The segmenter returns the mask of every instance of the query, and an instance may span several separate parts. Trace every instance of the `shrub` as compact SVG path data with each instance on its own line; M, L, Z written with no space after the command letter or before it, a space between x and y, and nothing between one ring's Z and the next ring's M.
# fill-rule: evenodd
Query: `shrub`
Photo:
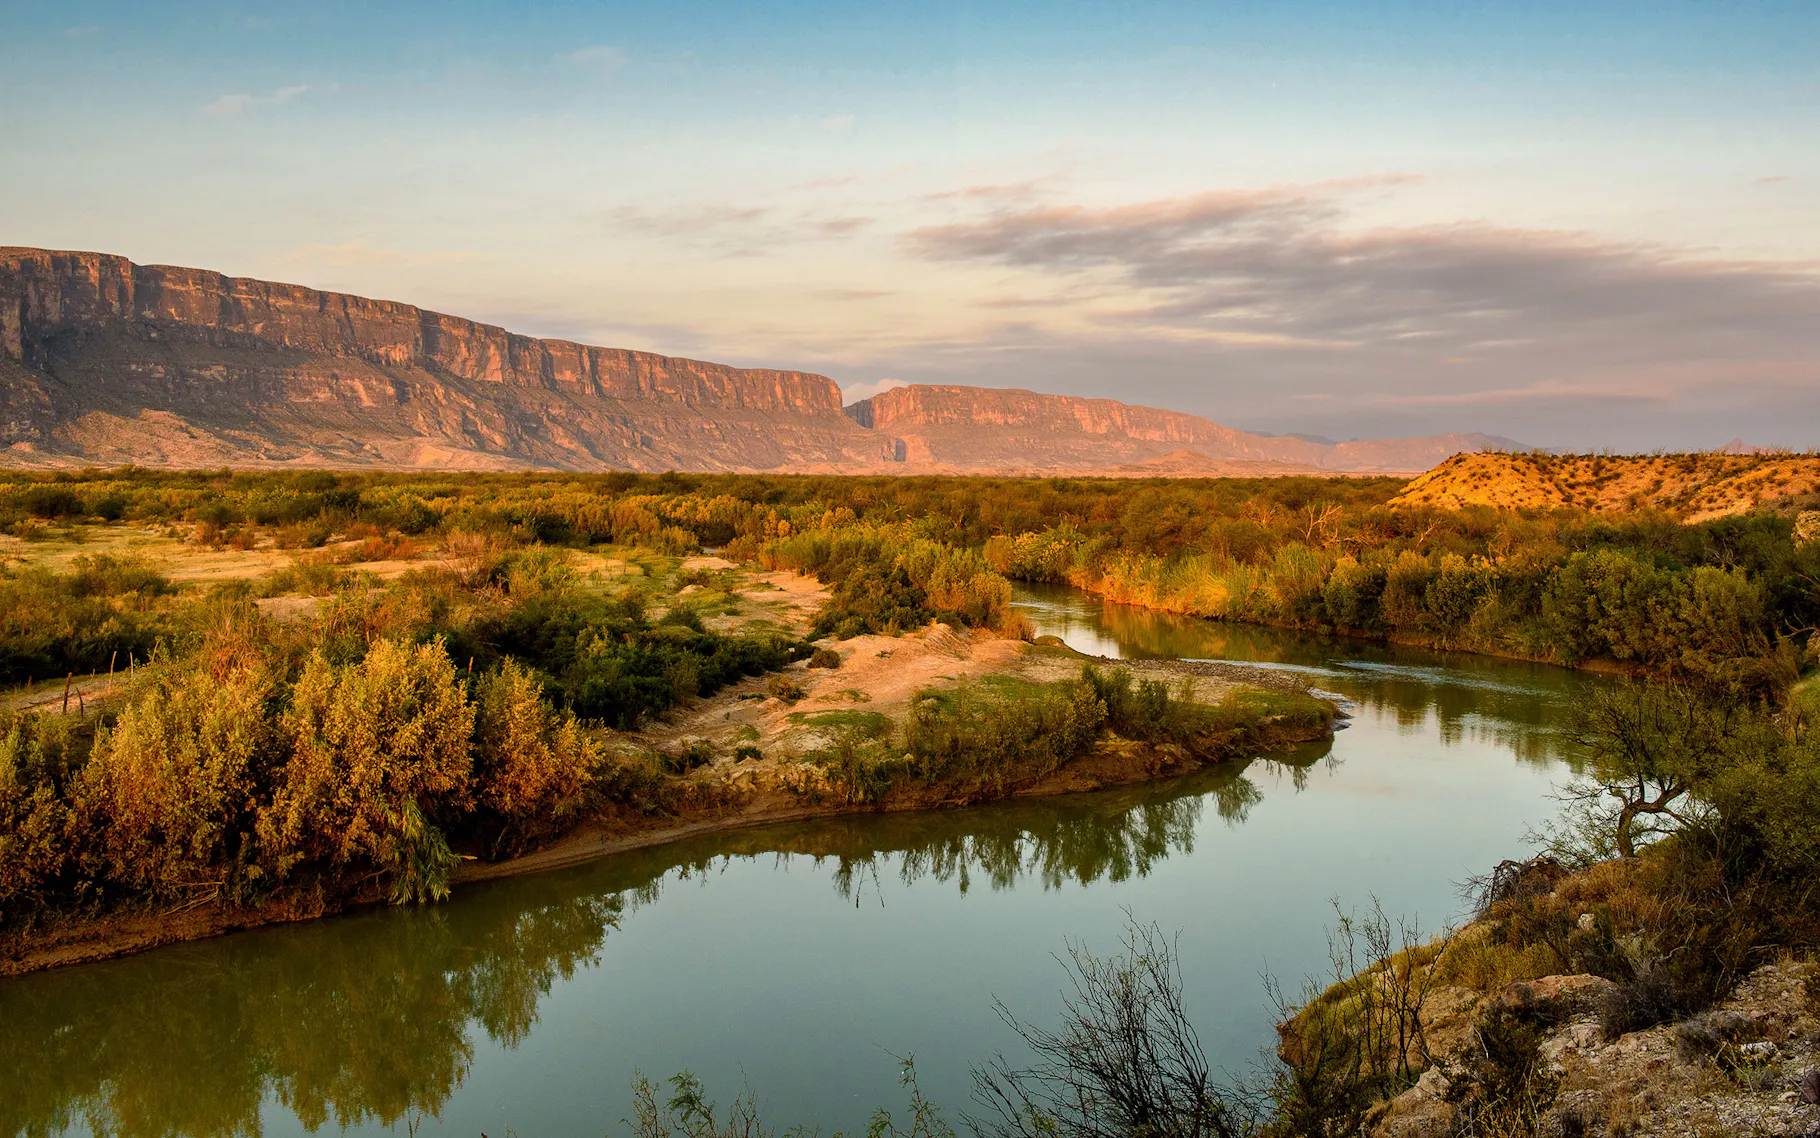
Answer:
M839 651L825 647L815 649L806 666L813 669L827 669L834 670L840 668L842 661Z
M0 711L0 931L14 919L63 898L71 868L71 849L80 839L70 805L70 786L76 767L75 744L68 718L37 713L19 714Z
M445 895L453 858L437 818L467 805L471 791L470 741L476 715L460 689L453 666L440 643L410 647L381 639L360 663L334 666L319 651L307 661L282 721L293 751L257 828L262 846L281 874L303 865L327 872L375 873L390 886L394 901L433 899Z
M779 674L774 676L768 681L767 690L772 697L787 703L794 703L804 698L808 693L798 682L791 677Z
M468 823L470 829L489 835L491 853L514 852L533 834L552 830L573 816L582 804L584 792L603 759L599 748L583 731L573 716L557 716L543 698L543 685L522 665L507 659L498 672L487 674L476 682L473 781L479 820Z
M1066 683L1044 688L996 693L967 689L921 692L915 699L904 729L904 743L919 776L930 778L986 772L996 776L1013 764L1029 764L1037 774L1047 774L1091 747L1106 719L1106 709L1087 684Z
M254 827L255 790L281 760L281 745L270 706L273 687L265 675L248 671L222 679L196 669L161 678L121 715L114 727L99 736L83 777L80 813L90 823L106 878L143 897L195 900L258 886L263 873L247 863L242 843Z

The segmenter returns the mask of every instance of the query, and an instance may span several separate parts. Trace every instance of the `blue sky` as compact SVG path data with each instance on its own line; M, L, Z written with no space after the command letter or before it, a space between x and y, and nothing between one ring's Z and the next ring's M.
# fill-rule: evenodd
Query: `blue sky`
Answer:
M1348 437L1481 430L1557 447L1820 445L1820 3L597 4L13 5L0 15L0 242L105 251L408 301L548 336L828 373L857 396L892 381L977 383L1118 398L1196 412L1238 427Z

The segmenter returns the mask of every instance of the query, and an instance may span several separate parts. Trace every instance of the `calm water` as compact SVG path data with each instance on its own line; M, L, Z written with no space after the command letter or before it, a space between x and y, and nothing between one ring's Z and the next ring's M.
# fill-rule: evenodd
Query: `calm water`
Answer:
M1555 731L1573 689L1598 680L1544 667L1305 638L1108 607L1073 590L1028 588L1019 597L1040 629L1104 656L1243 659L1306 672L1318 687L1352 700L1353 725L1323 746L1151 787L918 816L870 816L742 831L603 860L581 868L467 890L437 908L377 910L305 925L263 930L0 983L0 1134L106 1131L125 1135L417 1131L535 1135L624 1134L631 1077L694 1069L723 1104L748 1083L772 1123L855 1129L877 1104L900 1104L893 1054L916 1054L925 1090L953 1112L968 1105L967 1065L1017 1043L990 1010L995 995L1030 1020L1053 1018L1061 975L1052 957L1070 937L1113 950L1127 911L1179 933L1189 1000L1211 1054L1236 1071L1273 1039L1259 974L1295 979L1321 965L1332 899L1440 924L1460 909L1455 883L1522 849L1523 831L1552 814L1551 785L1562 776Z

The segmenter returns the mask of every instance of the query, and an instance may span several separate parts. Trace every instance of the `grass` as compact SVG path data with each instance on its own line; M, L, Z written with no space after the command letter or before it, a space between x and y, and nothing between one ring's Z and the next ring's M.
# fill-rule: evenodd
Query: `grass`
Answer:
M891 727L890 721L884 714L874 712L842 709L817 712L793 712L787 717L791 722L829 732L851 731L864 739L878 739L886 735Z

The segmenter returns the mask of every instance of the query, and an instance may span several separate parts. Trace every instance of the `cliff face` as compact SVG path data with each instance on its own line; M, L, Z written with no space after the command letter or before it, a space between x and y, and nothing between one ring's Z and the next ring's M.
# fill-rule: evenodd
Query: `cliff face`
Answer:
M0 248L0 346L13 360L27 362L27 351L63 335L121 328L155 338L161 326L219 348L281 348L329 358L358 360L381 367L415 367L471 381L602 397L817 415L839 411L841 394L832 380L812 373L737 368L646 353L519 336L501 328L401 304L185 268L136 265L119 256Z
M1419 439L1371 440L1334 444L1245 433L1193 415L1107 400L1050 395L1021 390L939 386L910 386L890 390L845 409L856 422L902 439L910 460L967 465L1079 466L1090 457L1105 465L1154 464L1166 458L1170 467L1186 467L1194 454L1217 466L1233 462L1263 463L1306 469L1365 471L1412 471L1426 469L1450 454L1516 445L1484 435L1448 435Z
M332 462L493 467L764 469L801 463L841 464L873 460L877 443L840 413L839 388L827 377L794 371L750 369L517 335L503 329L402 304L182 268L137 265L110 255L7 248L0 257L0 438L29 454L64 455L105 462Z
M513 334L505 329L401 304L185 268L141 265L103 254L0 247L0 463L133 463L187 466L289 464L386 465L475 469L911 471L1149 474L1272 473L1326 469L1417 469L1478 443L1469 438L1324 445L1246 434L1194 416L1096 399L966 387L902 387L845 410L832 379L799 371L750 369Z

